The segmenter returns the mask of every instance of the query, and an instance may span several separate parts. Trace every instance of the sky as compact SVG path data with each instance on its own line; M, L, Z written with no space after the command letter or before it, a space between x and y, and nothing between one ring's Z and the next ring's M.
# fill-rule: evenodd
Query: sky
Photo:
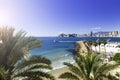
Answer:
M0 26L1 26L5 25L14 27L16 30L20 30L20 29L24 30L29 34L27 35L36 36L56 36L61 33L76 33L81 34L88 33L91 31L95 32L98 31L111 31L120 30L120 0L0 0Z

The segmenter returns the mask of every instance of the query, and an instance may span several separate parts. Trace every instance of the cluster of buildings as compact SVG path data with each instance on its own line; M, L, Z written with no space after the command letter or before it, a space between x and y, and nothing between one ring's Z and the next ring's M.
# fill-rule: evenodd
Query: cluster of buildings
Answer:
M99 46L92 46L92 50L96 52L99 52L104 55L102 57L101 59L105 61L103 62L108 62L112 60L113 56L117 53L120 53L120 46L119 48L120 44L120 43L114 43L110 42L106 44L107 45L102 44Z
M120 37L120 31L112 31L114 32L110 32L109 35L109 36L113 36Z
M120 37L120 31L113 31L109 32L100 32L92 33L91 31L90 36L93 37Z
M120 43L116 43L108 42L106 45L102 44L99 46L92 46L92 50L97 52L101 51L100 52L105 54L108 55L112 56L116 53L120 53L120 46L119 48Z
M104 31L100 32L95 32L94 34L91 30L91 32L87 34L74 34L76 33L71 34L67 34L63 33L58 36L60 37L120 37L120 31L115 31L103 32Z
M79 34L67 34L63 33L58 36L60 37L79 37L77 35Z

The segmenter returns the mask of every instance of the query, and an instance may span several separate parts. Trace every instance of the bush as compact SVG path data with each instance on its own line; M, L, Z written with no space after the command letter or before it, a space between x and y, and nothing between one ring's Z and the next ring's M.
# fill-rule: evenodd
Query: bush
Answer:
M120 53L116 53L113 58L114 61L120 61Z

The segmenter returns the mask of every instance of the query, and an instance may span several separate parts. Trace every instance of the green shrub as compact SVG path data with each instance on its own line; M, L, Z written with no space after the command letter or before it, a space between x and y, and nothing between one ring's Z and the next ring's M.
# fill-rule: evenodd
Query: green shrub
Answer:
M120 61L120 53L116 53L113 58L114 61Z

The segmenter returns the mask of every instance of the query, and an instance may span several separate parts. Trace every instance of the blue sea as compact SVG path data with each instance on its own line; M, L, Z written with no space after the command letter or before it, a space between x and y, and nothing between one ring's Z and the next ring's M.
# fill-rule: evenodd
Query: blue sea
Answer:
M31 51L30 54L33 55L41 55L51 60L52 61L52 65L53 69L56 69L64 67L63 62L75 63L74 62L74 58L73 60L74 55L75 51L74 53L75 43L76 41L85 40L91 40L95 41L99 39L99 40L103 40L104 39L108 40L112 42L120 42L120 38L118 37L113 37L115 38L111 37L78 37L80 38L76 37L37 37L37 39L43 40L42 46L39 48L37 48Z

